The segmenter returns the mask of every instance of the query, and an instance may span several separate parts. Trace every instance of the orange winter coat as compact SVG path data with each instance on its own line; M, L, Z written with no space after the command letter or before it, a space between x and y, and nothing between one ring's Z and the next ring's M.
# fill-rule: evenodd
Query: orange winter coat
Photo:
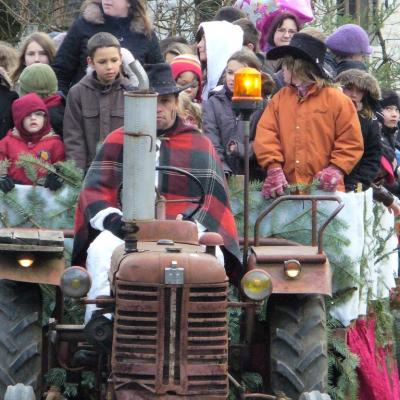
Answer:
M351 100L336 88L328 87L320 89L314 85L303 99L299 97L295 88L287 87L280 90L272 99L264 111L257 126L256 137L253 145L259 164L266 169L281 166L289 183L295 183L310 184L317 173L332 163L346 174L349 174L362 156L364 147L360 125L356 110ZM343 182L337 189L344 191Z

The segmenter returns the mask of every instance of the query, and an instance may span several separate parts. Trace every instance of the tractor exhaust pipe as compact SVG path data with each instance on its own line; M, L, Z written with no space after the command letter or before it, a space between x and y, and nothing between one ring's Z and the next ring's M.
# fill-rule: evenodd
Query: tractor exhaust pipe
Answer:
M137 241L136 234L139 229L136 223L155 219L155 193L154 189L156 176L155 170L156 164L156 125L157 103L157 93L149 91L149 80L146 73L140 63L136 60L129 65L138 78L139 82L139 89L135 91L125 92L124 105L124 131L122 209L125 226L125 252L137 252Z

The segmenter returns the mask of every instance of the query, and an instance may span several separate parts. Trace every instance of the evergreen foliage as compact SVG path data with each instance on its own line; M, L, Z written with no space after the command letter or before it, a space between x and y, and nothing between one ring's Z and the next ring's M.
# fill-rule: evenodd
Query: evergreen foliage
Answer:
M357 400L358 388L358 378L356 370L359 362L357 356L349 351L347 344L341 339L333 335L333 330L341 327L340 323L330 318L327 324L328 350L328 391L333 400Z

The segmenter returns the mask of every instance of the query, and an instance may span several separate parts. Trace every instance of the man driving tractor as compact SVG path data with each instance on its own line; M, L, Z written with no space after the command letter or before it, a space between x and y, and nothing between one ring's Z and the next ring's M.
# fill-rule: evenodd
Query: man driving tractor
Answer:
M159 165L176 167L184 169L196 176L203 185L205 192L205 204L194 217L197 223L201 225L200 229L219 233L225 242L221 249L224 255L224 261L227 272L231 279L236 280L241 274L240 258L235 221L231 213L222 166L209 139L192 126L186 125L177 114L179 93L186 88L176 86L169 64L148 65L147 71L151 88L158 93L157 106L157 137L160 143L159 154ZM124 131L120 128L108 135L88 171L80 194L75 221L75 237L72 258L72 264L81 265L85 263L94 281L88 297L93 298L101 294L109 294L108 271L113 250L121 243L124 236L120 198L120 192L122 181L122 166ZM189 198L196 196L195 186L184 177L176 175L160 175L159 191L166 199ZM190 209L187 203L167 203L166 212L166 219L175 219L180 213L184 216Z

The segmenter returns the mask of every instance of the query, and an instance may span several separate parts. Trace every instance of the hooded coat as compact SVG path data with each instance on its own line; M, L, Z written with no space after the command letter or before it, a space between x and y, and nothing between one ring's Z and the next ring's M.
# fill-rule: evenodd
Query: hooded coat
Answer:
M16 166L16 163L21 153L26 153L31 154L42 160L52 164L65 159L64 147L60 137L55 134L51 126L48 111L42 99L36 93L30 93L14 101L12 108L13 119L15 127L7 133L7 136L0 141L0 160L8 159L11 163L8 169L8 175L17 183L32 185L32 181L26 176L24 169ZM39 131L34 134L27 131L23 126L23 119L35 111L43 111L45 114L45 120L44 125ZM47 171L38 171L38 178L46 175Z
M199 41L204 34L206 45L207 62L205 67L206 71L206 79L203 85L202 98L203 101L207 100L210 91L215 88L218 84L227 64L228 59L237 51L241 50L243 45L243 30L238 26L226 21L210 21L208 22L204 22L199 25L199 29L197 35Z
M359 119L364 142L364 152L362 157L349 175L345 176L344 182L347 191L351 191L356 189L358 183L362 184L364 189L368 189L374 180L380 168L380 162L382 151L380 128L379 123L375 116L370 118L364 115L362 109L358 114ZM349 69L338 75L336 79L343 86L353 86L365 92L362 102L372 110L375 110L381 95L380 87L376 79L371 75L364 71L357 69Z
M158 40L154 32L149 35L146 34L143 23L139 17L131 17L121 18L108 16L104 14L101 4L101 0L86 0L82 7L82 16L77 19L69 30L57 53L52 66L57 76L60 90L66 95L71 86L78 82L85 74L87 63L87 42L93 35L99 32L107 32L112 34L117 37L122 47L127 48L142 65L145 63L159 63L164 61L160 51Z

